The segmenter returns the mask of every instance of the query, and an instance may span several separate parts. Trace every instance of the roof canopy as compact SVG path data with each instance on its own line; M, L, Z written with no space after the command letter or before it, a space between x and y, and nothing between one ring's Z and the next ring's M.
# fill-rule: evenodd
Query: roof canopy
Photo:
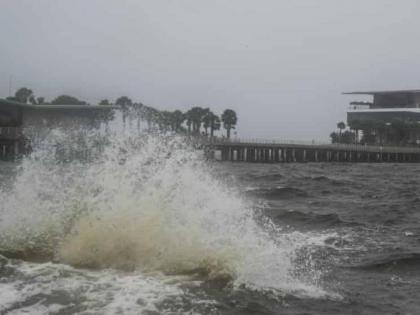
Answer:
M387 94L418 94L420 93L420 89L414 89L412 90L398 90L378 91L362 91L348 92L344 92L341 94L350 95L368 95Z
M0 99L0 107L3 106L10 106L23 108L27 109L42 110L53 110L66 109L72 110L72 109L92 111L99 110L108 110L117 108L119 108L114 106L108 105L70 105L72 104L66 105L59 105L43 104L37 105L21 103L19 102L2 99Z

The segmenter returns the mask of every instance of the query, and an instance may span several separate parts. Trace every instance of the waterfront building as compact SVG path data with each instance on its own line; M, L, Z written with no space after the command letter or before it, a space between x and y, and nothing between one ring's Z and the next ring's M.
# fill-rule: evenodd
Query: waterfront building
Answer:
M372 97L372 101L352 101L347 115L347 124L349 128L356 131L356 135L357 141L368 144L391 145L420 145L420 90L397 90L395 91L376 91L354 92L347 92L342 94L349 95L359 95Z
M40 141L52 128L61 128L68 131L80 129L80 127L91 129L92 128L98 129L111 118L114 107L101 105L39 105L25 104L8 100L0 99L0 159L5 159L17 156L19 153L23 152L35 142ZM31 138L31 144L27 141Z

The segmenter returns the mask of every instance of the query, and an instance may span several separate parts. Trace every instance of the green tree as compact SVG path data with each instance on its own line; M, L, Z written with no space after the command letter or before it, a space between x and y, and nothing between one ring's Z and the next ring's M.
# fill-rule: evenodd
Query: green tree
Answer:
M110 101L108 99L104 99L100 101L99 104L100 105L107 105L107 106L111 105Z
M202 119L205 113L205 109L197 106L190 109L190 118L192 122L192 130L194 134L199 134L202 122Z
M210 110L209 108L205 108L203 111L202 120L202 124L205 131L205 134L207 137L208 133L208 129L209 129L211 125L212 115L214 115Z
M151 110L152 124L155 128L157 124L158 128L159 127L161 126L162 114L159 110L153 107L151 107Z
M121 108L123 124L124 130L126 126L126 119L133 103L131 99L126 96L121 96L123 97L120 97L116 100L115 104Z
M341 121L342 122L338 122L337 125L338 130L339 128L339 134L341 140L342 130L344 130L346 128L346 124L345 123Z
M149 128L150 130L151 121L150 123L149 112L149 107L145 105L144 105L141 110L141 116L143 121L144 119L147 123L148 130Z
M208 130L210 127L210 136L213 137L214 135L214 131L220 129L220 118L211 111L208 109L206 109L202 120L203 122L203 127L205 130L205 134L208 135Z
M339 136L337 132L332 132L330 135L332 145L333 144L339 143Z
M348 130L343 133L342 132L340 143L347 144L353 144L357 141L355 141L356 136L355 132L353 132Z
M186 122L188 134L191 134L192 130L192 127L193 121L191 109L187 111L184 115L184 119Z
M43 97L37 97L36 101L37 103L37 104L41 105L42 104L46 104L45 98Z
M15 97L16 101L27 104L33 96L34 98L33 91L25 87L22 87L15 92Z
M221 123L220 119L218 115L213 114L211 118L210 131L210 136L213 137L214 135L214 131L219 130L220 130L221 124Z
M29 102L29 103L33 105L37 105L37 101L35 97L32 95L31 97L30 95Z
M352 144L356 143L356 133L349 130L348 130L341 134L336 132L332 132L330 135L331 141L333 144L339 143L346 144Z
M133 103L131 99L126 96L122 96L117 99L115 103L116 105L121 107L123 109L127 110L131 107Z
M159 117L158 121L159 127L161 130L167 131L171 129L172 127L172 112L164 110L166 111L163 111L159 112Z
M45 101L44 97L37 97L36 99L34 95L31 95L29 99L29 102L33 105L37 105L46 104Z
M181 130L183 122L184 122L185 118L184 114L179 110L175 110L172 114L171 118L172 124L172 130L176 132L178 132Z
M221 118L223 122L223 127L226 129L227 133L227 138L230 138L231 129L235 129L237 122L237 116L235 111L230 109L226 109L223 113Z
M103 117L106 124L106 128L108 132L109 125L108 123L115 118L115 114L113 109L109 108L111 109L104 111ZM110 106L112 105L110 101L108 99L104 99L100 101L98 105L103 106Z
M148 106L143 106L142 111L142 116L146 121L148 130L150 130L152 126L152 108Z
M140 132L142 115L143 110L142 110L144 105L141 103L133 103L132 108L132 115L136 120L137 131Z
M60 95L52 101L51 102L52 105L86 105L86 102L78 100L77 98L69 95Z
M148 129L150 130L155 127L156 124L160 124L159 123L161 116L160 112L156 109L150 106L143 106L142 109L142 115L146 121L147 123Z

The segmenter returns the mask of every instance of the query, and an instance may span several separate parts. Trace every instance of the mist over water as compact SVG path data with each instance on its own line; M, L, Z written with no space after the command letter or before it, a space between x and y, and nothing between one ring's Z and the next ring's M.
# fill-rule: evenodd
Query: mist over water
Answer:
M299 297L324 298L339 298L337 294L324 289L321 282L323 268L313 262L311 247L322 246L331 234L285 230L263 214L264 204L258 204L243 196L237 187L223 178L212 163L205 160L203 152L193 148L181 137L168 134L114 134L105 139L97 134L84 135L83 141L75 141L75 136L57 131L53 132L35 148L34 152L12 167L0 192L0 252L7 257L16 259L3 259L1 269L4 280L0 284L3 311L17 309L26 304L30 312L41 306L58 311L72 309L76 312L91 310L101 313L119 311L137 314L143 310L179 311L183 308L205 313L219 304L215 296L199 295L201 283L234 291L243 289L259 292L270 292L279 297L289 294ZM41 292L55 302L39 303ZM53 295L63 292L71 296L54 301ZM73 293L87 287L89 294L77 297Z

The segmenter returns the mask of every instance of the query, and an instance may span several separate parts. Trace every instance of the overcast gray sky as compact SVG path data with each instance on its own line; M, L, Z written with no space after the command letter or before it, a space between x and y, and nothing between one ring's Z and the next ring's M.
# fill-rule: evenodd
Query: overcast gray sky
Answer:
M191 0L67 0L0 0L0 97L8 96L9 76L13 76L13 88L25 86L33 89L36 95L51 98L59 94L72 94L95 104L102 98L114 99L121 95L127 95L133 99L160 109L186 109L192 105L207 106L219 113L227 107L237 111L239 118L238 134L245 137L296 139L326 139L338 120L344 120L349 98L340 94L344 91L355 90L420 88L420 1L416 0Z

